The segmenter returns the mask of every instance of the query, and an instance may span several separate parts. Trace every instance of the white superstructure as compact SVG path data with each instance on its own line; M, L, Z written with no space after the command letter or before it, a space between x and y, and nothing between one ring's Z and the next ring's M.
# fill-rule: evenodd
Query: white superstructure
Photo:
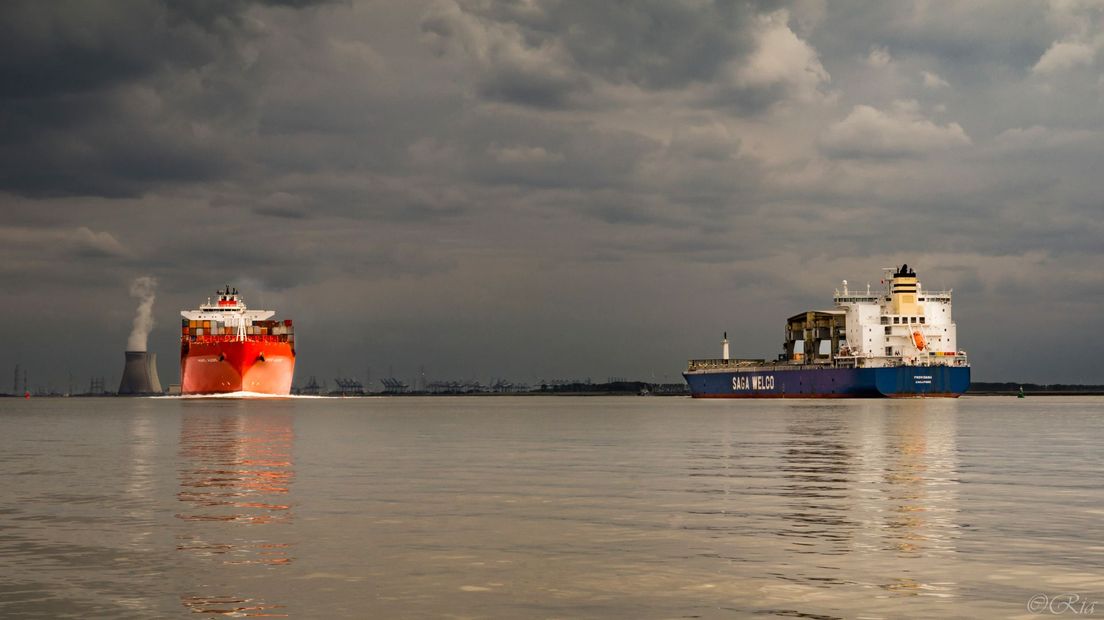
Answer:
M230 328L236 336L244 339L248 333L248 329L256 321L261 321L269 319L275 315L275 311L267 310L247 310L245 303L239 296L236 289L231 290L228 284L225 291L218 291L219 299L213 304L211 298L197 310L189 310L181 311L181 316L190 321L200 322L209 321L211 325L217 324L221 327Z
M924 291L914 271L904 265L899 269L885 268L884 291L872 293L868 284L865 292L856 293L849 290L845 280L842 290L836 290L834 300L836 307L846 313L845 341L841 343L835 360L837 364L870 367L909 365L967 365L966 352L957 350L956 327L952 317L952 291Z

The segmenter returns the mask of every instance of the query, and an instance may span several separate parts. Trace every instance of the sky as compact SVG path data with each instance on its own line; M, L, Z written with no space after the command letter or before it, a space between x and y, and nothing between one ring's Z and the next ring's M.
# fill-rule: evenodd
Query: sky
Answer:
M960 348L969 353L975 381L1104 383L1099 357L1104 296L1104 3L1070 0L1047 2L787 2L523 0L334 1L10 0L0 5L0 365L0 389L10 389L15 364L27 370L31 386L81 389L97 375L115 387L139 300L129 294L137 278L156 279L149 348L158 355L161 383L178 383L179 310L193 308L229 282L252 308L272 309L297 323L297 384L343 376L475 380L628 379L680 382L687 358L719 356L721 333L727 330L735 357L773 357L780 352L786 316L828 307L840 281L878 286L882 268L909 263L927 289L953 289Z

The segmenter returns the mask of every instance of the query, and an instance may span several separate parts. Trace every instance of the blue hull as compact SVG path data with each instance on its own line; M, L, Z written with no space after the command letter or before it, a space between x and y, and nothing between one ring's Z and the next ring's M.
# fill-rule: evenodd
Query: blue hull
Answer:
M800 368L770 367L764 369L695 371L683 373L694 398L867 398L890 397L957 397L966 392L970 384L970 368L966 366L899 366L880 368L847 368L825 367Z

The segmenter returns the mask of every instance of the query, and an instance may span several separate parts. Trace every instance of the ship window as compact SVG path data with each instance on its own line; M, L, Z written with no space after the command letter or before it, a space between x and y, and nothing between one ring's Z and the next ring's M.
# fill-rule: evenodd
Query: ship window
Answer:
M894 317L893 319L893 323L895 324L899 324L900 322L900 317Z
M925 317L920 317L919 323L920 322L921 324L925 324Z
M891 329L893 329L889 326L886 326L885 329L885 333L886 335L890 335L891 333Z
M886 347L885 352L886 356L891 356L892 354L892 347Z

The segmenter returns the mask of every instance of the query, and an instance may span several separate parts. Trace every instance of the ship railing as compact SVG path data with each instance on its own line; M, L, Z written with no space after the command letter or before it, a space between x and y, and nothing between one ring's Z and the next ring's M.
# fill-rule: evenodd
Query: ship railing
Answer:
M692 360L687 372L706 370L725 369L733 370L746 369L757 371L770 372L779 372L828 368L837 367L833 364L827 362L823 363L796 363L781 361L757 364L733 365L723 366L701 365L695 364L695 362L707 362L713 360Z
M244 336L219 334L221 335L186 335L181 337L181 342L204 343L229 343L246 341L271 343L286 342L294 342L294 336L284 335L250 335Z
M859 365L859 360L879 361L877 365L868 367L930 366L941 366L964 367L969 366L968 356L963 352L959 351L954 355L926 355L905 356L901 355L887 356L838 356L834 359L837 365L850 367Z
M935 355L930 353L926 355L922 353L917 355L904 356L882 357L884 359L893 361L895 366L969 366L968 358L964 352L959 351L953 355Z
M837 356L831 359L821 358L811 363L781 361L772 363L757 359L701 359L689 360L688 372L707 370L732 370L750 368L766 371L776 371L838 367L851 368L860 366L860 360L878 360L878 364L869 367L922 366L939 366L968 367L969 363L966 354L960 351L954 356L921 356L906 358L902 356Z
M884 295L878 294L857 294L853 293L843 294L837 290L833 297L834 302L838 305L856 303L876 303Z
M718 369L735 368L753 366L760 366L765 363L765 359L696 359L694 360L689 360L688 370Z
M833 367L832 363L824 357L818 361L813 363L792 362L780 360L768 362L760 359L725 360L721 359L705 359L689 360L688 367L688 372L704 370L726 370L751 369L765 371L781 371Z

